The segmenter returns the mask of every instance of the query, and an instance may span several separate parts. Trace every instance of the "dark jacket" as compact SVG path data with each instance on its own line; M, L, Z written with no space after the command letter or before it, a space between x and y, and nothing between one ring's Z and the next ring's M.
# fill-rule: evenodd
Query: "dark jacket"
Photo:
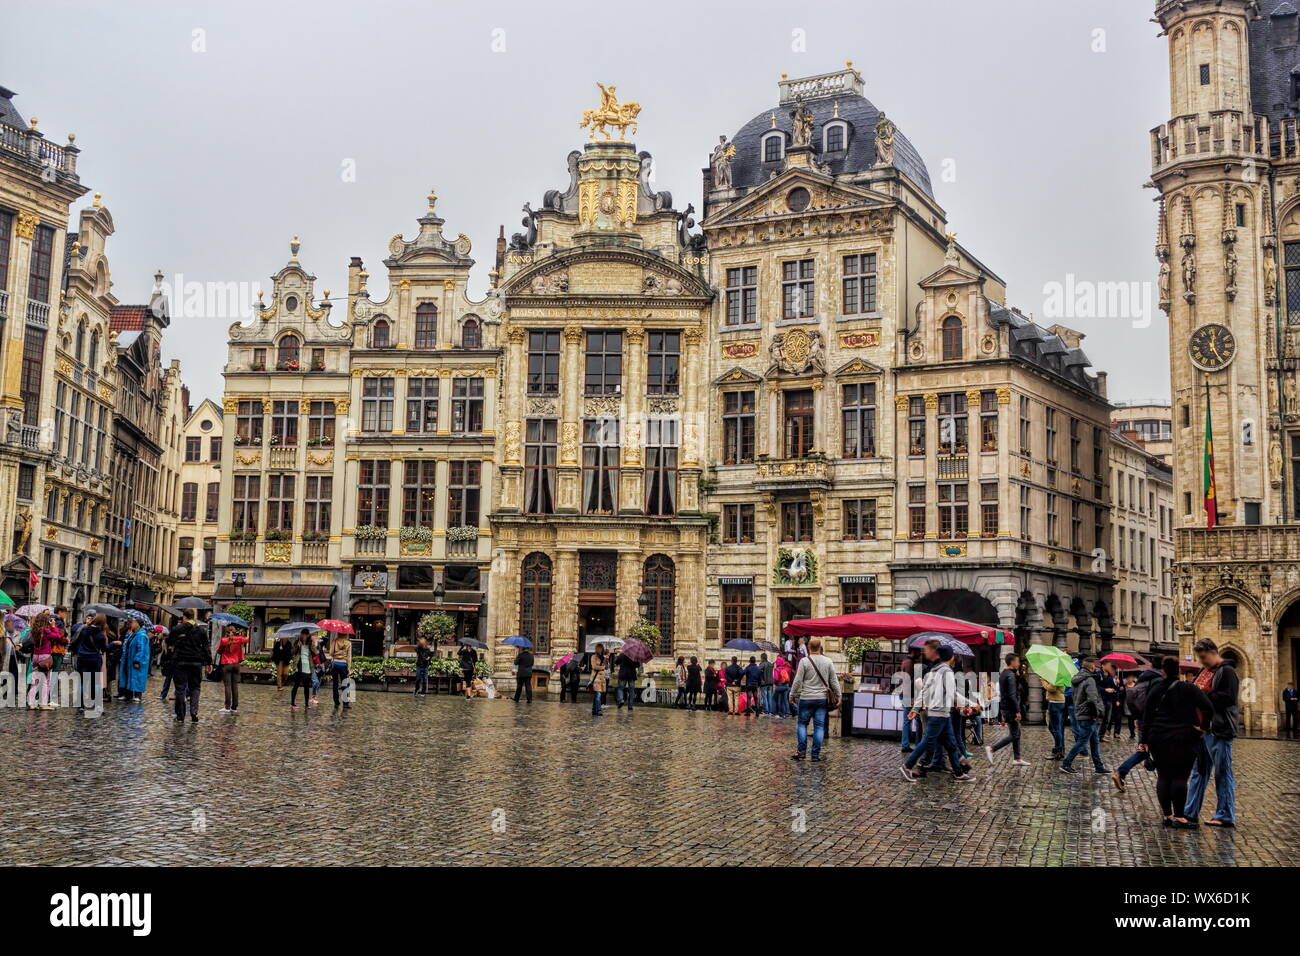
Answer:
M1235 669L1225 661L1214 670L1209 697L1213 704L1214 711L1211 732L1216 738L1233 739L1239 733L1239 717L1238 702L1240 681Z
M434 648L429 645L417 645L415 649L415 654L417 665L421 667L427 667L434 654ZM464 666L462 660L462 667Z
M1013 715L1019 714L1022 708L1021 704L1019 680L1016 672L1008 668L1004 668L999 674L999 709L1000 719L1004 722L1010 722Z
M1071 680L1071 687L1073 691L1074 711L1077 720L1099 720L1105 711L1096 673L1081 667Z
M1191 682L1163 679L1150 690L1140 725L1140 739L1141 743L1192 745L1199 741L1198 726L1203 732L1210 728L1214 707L1210 698Z
M525 676L531 672L534 665L534 656L530 649L525 648L521 649L514 662L514 666L519 669L517 676Z
M762 680L762 669L756 664L750 664L744 669L745 677L745 684L750 687L757 687L761 686Z
M741 681L744 671L738 664L729 664L724 668L723 673L726 685L731 686L739 685Z
M580 680L582 667L580 658L574 654L569 660L564 663L560 669L561 678L563 682L576 686Z
M1130 716L1140 721L1142 720L1150 693L1164 678L1162 673L1154 668L1150 668L1140 673L1134 686L1126 689L1125 694L1125 702L1127 710Z
M271 657L272 662L277 663L285 663L289 662L292 656L292 642L285 638L280 638L275 641L272 648Z
M618 680L635 680L637 676L639 668L639 664L624 654L620 654L617 661L618 667Z
M98 671L102 665L103 657L107 650L107 640L102 630L93 624L86 624L79 629L69 648L69 652L75 655L78 670L83 672Z
M201 627L188 620L184 620L173 629L169 637L173 651L173 664L189 664L210 665L212 661L207 627Z

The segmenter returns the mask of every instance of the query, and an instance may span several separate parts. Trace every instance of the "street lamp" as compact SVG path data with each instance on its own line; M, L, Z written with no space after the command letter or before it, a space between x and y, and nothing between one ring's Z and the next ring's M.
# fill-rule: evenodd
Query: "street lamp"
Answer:
M445 588L440 580L433 588L433 596L435 607L440 608L443 606L445 594Z
M653 602L648 592L643 591L637 599L637 603L640 613L640 617L644 620L648 620Z
M235 599L241 598L243 592L246 576L245 572L232 572L231 577L232 589Z

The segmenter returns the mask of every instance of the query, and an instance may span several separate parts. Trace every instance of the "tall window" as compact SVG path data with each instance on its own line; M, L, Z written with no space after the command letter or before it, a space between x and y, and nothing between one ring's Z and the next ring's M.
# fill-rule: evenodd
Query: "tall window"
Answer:
M722 543L752 543L755 539L755 510L753 504L731 504L723 506L721 537Z
M788 319L812 317L815 313L814 302L814 259L809 259L782 262L782 317Z
M968 453L968 412L967 397L964 392L942 393L938 396L939 454L946 455L963 455Z
M998 500L999 488L997 480L980 483L981 517L981 525L980 532L983 537L990 538L997 537L999 521L999 507Z
M653 395L677 395L679 390L679 372L681 331L649 331L648 336L647 393Z
M942 323L942 359L946 361L951 360L960 360L963 356L963 335L961 319L956 316L947 316Z
M481 349L481 328L477 318L467 317L461 325L461 348L466 349Z
M521 569L520 617L520 634L532 641L534 652L543 654L549 652L552 570L551 560L545 555L537 552L529 554L524 560Z
M335 422L336 410L334 401L310 401L308 408L308 444L312 445L333 446L335 437Z
M1070 547L1074 550L1080 550L1082 546L1082 530L1081 507L1080 501L1072 500L1070 504L1071 512L1071 538ZM1144 566L1142 570L1146 570Z
M29 273L28 296L30 300L43 303L49 302L55 229L42 225L36 229L32 243Z
M483 428L484 396L484 378L453 378L451 433L456 434L480 433Z
M724 447L723 451L724 463L729 465L753 462L755 451L755 391L750 391L723 392L723 433Z
M646 501L645 510L647 515L669 516L675 514L676 486L678 459L678 423L676 419L652 419L647 422L647 442L645 452L645 473Z
M845 149L845 125L841 122L827 124L823 131L823 152L835 152Z
M762 158L763 162L767 163L779 161L783 155L784 140L782 134L776 133L764 137L762 144Z
M195 521L197 514L198 483L192 482L187 482L182 485L181 512L180 517L182 522L191 522Z
M784 428L784 455L788 458L802 458L813 448L814 438L814 393L812 389L786 390L783 394Z
M273 402L271 419L272 437L273 444L292 446L296 445L298 440L298 425L300 404L298 400L285 401L278 400Z
M622 363L622 331L587 331L586 336L586 353L585 390L587 394L619 394L621 387Z
M78 363L83 362L87 328L84 320L78 323L75 339L75 357Z
M198 462L202 460L202 441L201 437L186 437L185 462Z
M1080 469L1080 421L1074 418L1070 418L1069 425L1069 467L1072 472L1078 473Z
M8 276L11 253L13 222L14 214L0 209L0 290L8 290Z
M260 400L239 401L237 406L236 425L236 444L260 444L263 436L263 406Z
M813 540L813 515L811 502L805 501L783 502L781 508L782 538L783 542L809 542Z
M1020 454L1027 456L1032 456L1032 424L1030 399L1026 396L1020 396L1019 404Z
M1032 514L1031 497L1032 491L1027 485L1021 485L1019 489L1020 533L1020 538L1024 541L1030 540Z
M910 396L908 402L909 456L920 457L926 455L926 422L924 396Z
M20 379L20 395L24 408L24 423L30 425L38 424L42 416L41 403L41 393L46 335L45 330L29 325L24 329L24 335Z
M201 574L201 580L208 581L214 580L215 576L216 537L205 537L203 540L203 566Z
M470 460L452 460L449 469L448 512L447 523L448 527L466 526L477 527L480 519L480 496L481 462Z
M876 499L846 499L843 503L843 540L870 540L876 538Z
M1290 472L1293 490L1293 513L1300 513L1300 433L1290 435ZM1190 513L1190 509L1185 509L1185 513Z
M525 485L524 492L525 512L531 514L554 514L554 495L555 469L558 451L557 438L557 421L553 419L527 419L525 434Z
M753 324L757 322L757 266L745 266L726 269L726 310L725 325L730 326Z
M277 348L277 367L281 369L294 368L299 367L301 354L301 341L295 334L286 334L279 340Z
M531 330L528 334L528 371L527 390L530 395L544 395L557 394L559 389L560 343L560 330Z
M646 560L643 570L643 592L649 599L648 621L659 629L659 645L656 652L662 655L671 655L673 648L674 601L675 587L675 566L670 557L656 553Z
M926 486L922 484L908 486L909 530L909 538L914 539L924 539L927 528L926 503Z
M857 613L875 611L877 602L875 582L862 582L858 583L841 583L841 606L844 613Z
M436 491L436 460L407 460L404 464L403 495L403 527L433 528L434 523L434 507Z
M1057 434L1056 421L1056 409L1049 406L1045 410L1045 442L1044 457L1050 463L1056 463L1056 438Z
M255 535L258 529L258 512L261 498L260 475L235 475L233 479L232 500L232 531Z
M100 334L98 329L91 332L87 362L87 367L93 371L96 369L98 360L100 340Z
M877 312L877 257L875 253L843 256L843 289L842 310L844 315L853 315Z
M1284 246L1284 265L1286 302L1288 318L1288 324L1294 325L1300 324L1300 242L1286 242Z
M332 491L332 477L326 476L310 475L305 478L305 494L303 532L315 535L328 535L331 529Z
M583 425L582 466L583 490L583 512L589 514L613 514L617 507L619 464L619 422L615 419L584 419Z
M876 383L845 384L842 388L841 412L842 416L842 453L844 458L868 458L876 456Z
M291 474L272 474L267 476L267 528L287 532L293 530L293 512L295 496L295 476Z
M361 431L366 432L391 431L393 427L394 379L389 377L363 377Z
M206 490L204 520L209 523L218 521L220 494L220 482L208 482Z
M437 429L440 378L431 376L422 378L408 377L407 384L407 415L406 432L411 433L434 433Z
M991 390L985 390L980 393L980 449L984 452L992 452L998 449L998 423L997 400L996 392Z
M374 321L371 328L371 347L375 349L386 349L391 347L391 327L389 322L385 319L380 318Z
M741 638L753 639L753 590L752 585L722 585L722 643Z
M1057 507L1058 495L1048 492L1046 496L1046 523L1047 531L1046 538L1048 544L1054 547L1058 545Z
M421 303L416 307L415 322L414 349L433 349L437 347L437 307L431 303Z
M389 503L391 472L391 461L379 459L377 460L363 460L359 462L358 483L358 502L357 525L387 528L389 521Z
M966 483L951 483L943 482L938 484L939 537L945 539L958 539L965 538L969 529L969 513L968 509L969 489Z

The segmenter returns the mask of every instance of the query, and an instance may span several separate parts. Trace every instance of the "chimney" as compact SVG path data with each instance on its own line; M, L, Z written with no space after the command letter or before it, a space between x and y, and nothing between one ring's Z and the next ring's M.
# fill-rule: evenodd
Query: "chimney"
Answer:
M499 227L499 233L496 241L495 254L495 270L500 278L504 273L505 258L507 247L503 223Z

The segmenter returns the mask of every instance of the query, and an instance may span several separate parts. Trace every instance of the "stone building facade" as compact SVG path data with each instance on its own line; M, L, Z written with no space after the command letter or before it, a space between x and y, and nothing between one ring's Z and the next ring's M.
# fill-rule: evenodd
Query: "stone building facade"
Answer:
M504 299L501 432L497 446L499 485L491 521L496 555L488 632L495 636L520 633L533 639L540 663L584 647L590 637L608 634L623 635L643 615L660 627L659 655L703 653L705 636L704 583L709 521L701 510L700 483L706 453L707 363L703 355L713 302L700 241L690 234L691 212L675 210L670 194L650 189L651 156L622 139L639 106L618 102L611 87L600 110L590 110L593 141L568 155L569 183L546 193L539 209L525 205L525 231L498 245L496 295ZM601 125L619 128L602 139L593 138ZM510 660L497 653L498 671Z
M53 403L56 335L68 239L69 207L87 191L77 175L78 150L71 135L65 147L47 141L35 117L27 122L13 104L14 92L0 86L0 337L0 485L0 587L18 603L38 599L44 569L41 542L44 538L44 472L53 450L53 419L46 411Z
M1172 623L1172 571L1174 558L1172 469L1135 437L1136 432L1112 429L1110 440L1112 539L1109 551L1115 577L1115 650L1135 652L1152 658L1179 653L1178 641Z
M1160 193L1156 250L1160 302L1169 318L1173 422L1176 567L1173 617L1184 656L1198 637L1213 637L1237 666L1247 685L1242 699L1245 726L1266 732L1276 731L1282 686L1300 676L1300 539L1300 400L1296 399L1300 346L1300 89L1296 79L1300 56L1300 14L1287 0L1157 0L1154 13L1169 47L1171 119L1152 130L1152 182ZM1213 440L1215 496L1208 509L1202 474L1208 409Z
M1112 430L1127 434L1134 440L1139 442L1147 453L1155 456L1167 465L1172 465L1173 443L1172 407L1169 403L1145 402L1115 402L1112 418Z
M195 596L209 598L214 590L217 543L220 527L221 464L224 459L223 423L224 417L222 406L208 398L187 410L179 446L181 456L178 530L178 573L182 568L186 573L177 577L176 597Z

